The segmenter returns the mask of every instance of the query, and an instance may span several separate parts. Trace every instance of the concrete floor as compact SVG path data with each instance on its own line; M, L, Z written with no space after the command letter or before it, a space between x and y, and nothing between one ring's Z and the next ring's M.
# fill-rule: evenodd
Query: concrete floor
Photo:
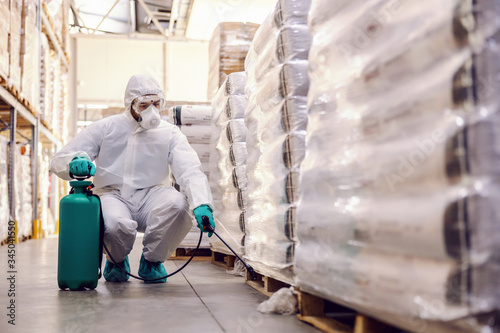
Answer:
M0 278L0 332L69 332L73 333L86 332L229 332L245 333L258 332L319 332L312 327L297 320L295 316L265 315L256 311L257 305L268 298L244 284L244 278L231 275L208 261L193 261L180 273L168 279L167 284L147 284L133 279L125 283L108 283L102 277L96 289L89 291L60 291L57 284L57 237L38 240L31 240L15 245L15 297L9 297L8 246L0 246L0 266L3 273ZM141 243L142 239L138 237L135 247L129 257L132 273L137 273L141 251ZM8 308L10 300L15 300L15 326L9 325ZM167 271L172 272L185 262L168 260L165 264Z

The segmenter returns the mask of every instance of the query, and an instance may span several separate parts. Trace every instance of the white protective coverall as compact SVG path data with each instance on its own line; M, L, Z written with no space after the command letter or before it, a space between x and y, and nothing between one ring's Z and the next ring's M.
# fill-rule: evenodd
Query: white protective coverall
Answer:
M105 226L104 241L116 262L121 262L132 249L137 231L144 232L143 245L144 258L151 262L164 261L170 256L184 238L192 226L192 220L188 212L188 202L191 210L203 204L209 205L213 209L212 197L207 178L203 172L199 158L178 127L163 120L157 128L147 130L141 127L130 113L131 104L134 99L143 95L156 94L164 98L163 92L157 82L149 75L135 75L129 80L125 94L126 111L122 114L102 119L89 125L54 156L50 168L61 179L70 180L68 163L76 156L85 156L96 163L96 172L93 180L95 193L100 195ZM176 180L185 191L188 199L169 185L169 166Z

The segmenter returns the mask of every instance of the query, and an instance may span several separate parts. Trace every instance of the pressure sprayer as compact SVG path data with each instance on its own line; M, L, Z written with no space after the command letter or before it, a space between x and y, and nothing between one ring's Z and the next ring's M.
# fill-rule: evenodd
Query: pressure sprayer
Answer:
M103 246L111 260L121 271L134 278L148 282L152 282L170 277L179 272L191 262L200 247L203 231L200 231L200 235L196 249L186 263L176 271L165 276L154 279L145 279L128 272L115 261L103 241L104 227L100 200L98 196L92 193L93 183L85 180L91 176L80 177L74 176L70 173L70 177L78 180L70 182L71 190L69 194L60 200L58 262L58 284L60 289L80 290L85 289L95 289L102 273ZM210 224L208 216L203 216L202 220L204 231L211 232L219 238L243 264L249 273L252 280L256 280L256 275L252 267L247 264L215 231Z

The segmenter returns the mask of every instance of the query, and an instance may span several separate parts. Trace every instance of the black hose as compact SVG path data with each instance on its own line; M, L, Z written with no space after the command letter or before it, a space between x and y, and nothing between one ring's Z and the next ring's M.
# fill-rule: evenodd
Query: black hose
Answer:
M203 231L200 231L200 235L198 243L196 248L194 252L187 262L184 265L174 272L165 276L153 279L145 279L141 277L132 274L128 272L124 269L118 264L116 262L107 248L104 242L103 241L103 245L105 249L107 254L110 258L112 263L118 267L121 271L129 276L142 281L149 282L157 281L163 279L165 279L174 275L181 271L185 266L187 266L194 257L196 254L200 246L203 234Z

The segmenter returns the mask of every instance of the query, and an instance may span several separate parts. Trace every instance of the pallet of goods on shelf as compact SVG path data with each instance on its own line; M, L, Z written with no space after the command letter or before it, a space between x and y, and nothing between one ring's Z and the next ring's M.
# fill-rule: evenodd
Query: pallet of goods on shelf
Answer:
M210 100L214 97L219 87L224 81L228 74L236 72L244 71L244 62L254 35L259 25L253 23L231 22L222 22L215 29L209 42L209 76L207 96Z
M2 136L0 136L0 223L0 241L4 241L8 236L8 223L10 215L9 210L9 203L8 180L8 140Z
M9 72L9 33L10 21L9 0L0 0L0 81L3 81L5 85Z
M27 107L33 114L37 115L39 111L39 100L40 78L39 74L40 40L40 33L37 27L37 7L33 1L24 0L22 11L22 27L20 55L21 69L21 97Z
M21 43L21 16L23 0L10 0L10 7L9 42L9 68L8 83L12 90L12 94L18 99L21 89L21 69L20 65Z

